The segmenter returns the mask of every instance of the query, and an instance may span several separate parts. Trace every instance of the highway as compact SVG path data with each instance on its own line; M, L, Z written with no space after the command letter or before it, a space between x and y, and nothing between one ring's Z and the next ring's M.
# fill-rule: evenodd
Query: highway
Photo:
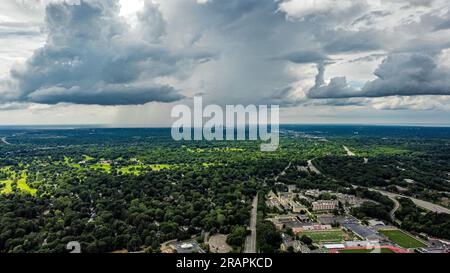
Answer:
M394 199L398 197L407 198L408 198L414 202L416 206L420 207L433 212L450 214L450 209L448 209L439 205L426 201L402 195L389 192L376 189L371 189L377 191L387 196L392 199Z
M388 192L383 191L371 188L368 189L372 191L378 192L388 197L394 202L394 207L390 212L390 217L393 222L395 222L400 223L400 222L396 220L395 216L395 212L399 209L400 205L394 194L387 194Z
M7 141L6 138L7 137L3 137L2 139L1 137L1 140L4 144L9 145L13 145Z
M257 196L253 199L252 208L250 222L250 229L251 233L246 239L244 252L247 253L256 253L256 229L257 215L258 195L255 195Z

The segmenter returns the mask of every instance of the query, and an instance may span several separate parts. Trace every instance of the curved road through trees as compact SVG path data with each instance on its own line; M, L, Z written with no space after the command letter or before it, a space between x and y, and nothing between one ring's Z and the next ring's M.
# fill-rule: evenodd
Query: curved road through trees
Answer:
M420 207L433 212L450 214L450 209L448 209L442 206L426 201L407 196L402 195L385 191L376 189L372 189L392 199L394 199L398 197L404 198L408 198L413 201L416 206Z

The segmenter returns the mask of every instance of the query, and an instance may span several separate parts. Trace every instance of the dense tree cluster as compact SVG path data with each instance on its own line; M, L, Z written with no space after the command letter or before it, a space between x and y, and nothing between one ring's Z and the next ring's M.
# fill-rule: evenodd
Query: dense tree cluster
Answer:
M353 208L352 210L352 214L356 217L360 219L364 219L367 218L365 217L378 219L386 221L391 221L389 211L385 206L381 205L371 202L364 202L361 206Z
M61 177L58 182L59 188L50 195L39 198L33 198L24 194L2 196L0 204L0 249L7 252L59 252L64 251L66 244L71 241L80 241L84 250L88 252L106 252L121 249L127 249L133 251L148 247L156 251L162 242L173 239L186 239L205 231L228 233L237 225L247 225L250 211L244 192L250 196L254 190L249 183L243 191L244 184L228 173L225 177L223 172L209 167L208 171L185 172L183 176L175 171L152 172L142 176L114 176L96 173L92 173L83 181L73 178Z
M169 129L141 129L13 130L0 132L1 137L5 136L11 145L0 144L0 190L4 189L7 180L13 179L11 194L0 194L0 252L65 252L68 241L79 241L84 252L107 252L124 249L158 251L161 243L175 239L200 238L204 232L228 234L228 243L238 250L246 239L252 199L259 191L257 231L257 245L260 252L277 252L281 242L281 236L272 223L264 220L268 212L263 197L269 191L287 191L287 185L296 185L298 189L312 189L331 190L355 195L370 200L351 212L359 218L371 217L390 221L389 213L394 203L383 195L362 187L378 187L446 205L450 190L450 142L447 131L429 129L431 131L396 129L388 132L385 128L358 128L358 135L353 127L306 126L300 129L292 126L284 126L279 149L273 153L260 152L259 142L239 141L215 141L178 142L171 140ZM447 238L450 220L446 214L425 213L403 200L401 208L396 214L404 229ZM38 190L34 197L18 188L17 181L21 174L25 174L28 187ZM349 147L357 156L348 156L342 145ZM308 163L310 159L321 173L315 172Z
M258 196L258 212L256 228L257 232L257 246L259 251L263 253L270 253L277 252L282 242L280 233L272 222L265 220L267 211L265 200L265 192L260 192Z
M407 230L414 231L418 233L422 233L423 232L429 235L450 240L450 214L441 213L441 214L429 212L425 212L416 206L409 198L403 198L399 200L401 205L399 210L396 215L402 222L401 227Z

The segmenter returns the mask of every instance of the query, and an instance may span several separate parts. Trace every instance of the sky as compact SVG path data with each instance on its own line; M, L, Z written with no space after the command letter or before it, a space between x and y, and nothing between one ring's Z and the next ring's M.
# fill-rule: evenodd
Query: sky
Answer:
M173 120L169 115L173 106L179 104L191 105L194 96L202 96L205 104L281 105L281 123L434 124L450 124L450 7L448 0L164 0L1 0L0 8L0 125L41 125L106 124L114 126L169 126Z

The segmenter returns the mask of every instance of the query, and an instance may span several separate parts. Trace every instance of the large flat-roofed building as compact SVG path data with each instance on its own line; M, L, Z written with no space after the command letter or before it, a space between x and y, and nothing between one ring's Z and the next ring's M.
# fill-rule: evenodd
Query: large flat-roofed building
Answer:
M307 196L317 198L320 196L321 192L318 190L309 190L305 191L304 195Z
M345 245L343 244L324 244L324 248L329 249L345 249Z
M304 226L311 225L310 220L308 215L295 214L291 214L289 215L279 215L272 218L268 218L268 220L272 222L276 227L277 229L290 228L296 228Z
M338 201L336 200L320 200L318 201L312 203L313 209L313 211L317 212L324 211L331 211L337 208L338 206Z
M300 233L304 231L321 231L332 230L332 226L330 225L323 225L317 224L315 225L305 225L297 227L292 228L293 233L296 234Z

